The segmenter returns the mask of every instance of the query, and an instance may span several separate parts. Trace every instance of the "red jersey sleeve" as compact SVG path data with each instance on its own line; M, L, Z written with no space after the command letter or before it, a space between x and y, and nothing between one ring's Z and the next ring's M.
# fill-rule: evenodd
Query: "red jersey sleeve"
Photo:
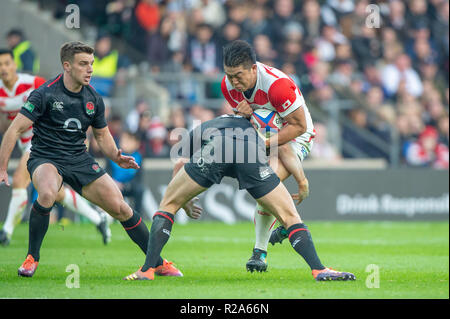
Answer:
M47 81L43 78L38 76L36 76L34 80L34 89L36 89L46 82Z
M231 106L232 108L236 108L236 107L238 104L232 98L227 88L226 81L226 76L224 76L221 83L221 87L222 93L224 97L228 102Z
M275 81L271 86L268 91L268 96L269 100L273 106L277 111L283 117L289 114L301 106L300 102L296 94L297 87L293 82L286 78L282 78Z

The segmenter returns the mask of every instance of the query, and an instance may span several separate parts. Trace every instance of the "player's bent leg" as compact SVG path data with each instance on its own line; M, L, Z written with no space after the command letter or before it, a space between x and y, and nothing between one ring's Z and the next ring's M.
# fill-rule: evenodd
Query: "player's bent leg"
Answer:
M105 213L101 214L90 205L88 201L72 189L68 187L62 187L59 192L56 201L60 203L65 207L71 211L75 213L85 217L94 224L102 235L103 241L105 245L110 241L111 236L111 232L109 228L109 224L106 218Z
M82 196L93 204L98 206L104 210L109 214L116 219L118 219L129 236L139 247L145 254L147 250L149 232L140 215L132 210L130 206L124 201L122 194L112 178L107 174L103 174L98 178L86 185L82 187Z
M2 230L0 230L0 244L5 246L8 245L12 236L14 229L21 219L24 211L28 202L28 195L27 188L30 183L30 178L26 166L29 156L29 152L25 152L21 158L20 162L13 175L12 190L11 199L8 207L7 216Z
M287 231L289 240L292 246L297 253L303 257L310 267L314 278L318 281L329 280L355 280L356 278L352 273L336 271L330 268L324 267L318 256L308 227L302 222L300 217L297 213L293 202L287 190L284 185L280 183L273 191L262 197L256 200L274 214Z
M273 227L276 221L276 218L257 203L254 216L255 232L255 244L250 258L246 264L246 269L251 272L256 271L262 272L267 270L268 265L266 261L267 253L267 246L272 233ZM270 165L281 181L282 181L289 177L289 173L276 155L270 158Z
M49 163L44 163L35 168L32 178L33 183L38 193L38 198L33 204L30 215L29 224L29 241L27 258L18 270L18 276L30 277L34 275L40 258L40 250L43 240L48 229L50 213L57 196L58 191L62 184L62 178L53 164Z
M165 211L175 215L179 209L183 207L186 203L199 194L205 191L207 188L203 187L196 182L188 175L183 166L174 177L169 184L164 195L159 207L159 210Z

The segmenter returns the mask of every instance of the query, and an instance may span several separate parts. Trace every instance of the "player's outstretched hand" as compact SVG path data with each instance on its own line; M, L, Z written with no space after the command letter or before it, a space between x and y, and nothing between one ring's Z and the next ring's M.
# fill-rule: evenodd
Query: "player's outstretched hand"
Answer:
M294 201L296 201L296 205L299 205L303 200L309 196L309 183L307 179L305 177L299 184L299 193L291 195Z
M122 151L123 150L119 149L117 155L116 162L120 167L124 168L128 168L139 169L140 167L136 162L134 158L135 157L122 155Z
M186 204L183 208L188 216L189 217L193 219L199 219L203 210L200 206L196 205L196 202L200 199L197 197L195 197Z
M0 185L4 182L6 186L10 186L9 181L8 175L6 170L2 170L1 168L0 173Z

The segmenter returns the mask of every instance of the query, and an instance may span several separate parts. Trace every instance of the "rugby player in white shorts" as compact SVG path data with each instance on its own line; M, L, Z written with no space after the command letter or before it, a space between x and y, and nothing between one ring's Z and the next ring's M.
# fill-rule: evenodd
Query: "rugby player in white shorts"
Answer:
M254 109L263 108L277 112L283 120L283 127L277 134L268 139L268 144L279 144L277 157L271 157L271 166L282 181L292 175L298 184L299 192L292 195L299 205L309 194L309 185L301 164L311 150L315 133L311 117L301 92L292 79L279 70L256 61L256 56L252 47L246 41L236 40L224 48L224 69L226 74L223 79L221 87L223 95L232 107L235 112L249 119ZM281 226L272 232L276 219L257 204L254 216L256 240L252 255L246 266L249 271L265 271L267 267L267 247L269 240L273 244L287 238L286 230Z

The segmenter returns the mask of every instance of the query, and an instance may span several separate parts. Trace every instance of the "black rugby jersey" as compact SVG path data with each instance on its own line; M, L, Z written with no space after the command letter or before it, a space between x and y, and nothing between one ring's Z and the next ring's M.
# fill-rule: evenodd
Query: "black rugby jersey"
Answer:
M202 123L190 132L189 137L189 156L183 157L191 157L191 161L195 161L195 155L199 155L198 151L206 145L213 143L216 149L221 148L222 157L222 161L229 162L246 162L252 159L256 156L256 161L261 162L267 162L265 143L257 133L250 121L238 115L224 115ZM222 137L219 139L214 139L218 136ZM203 152L200 156L205 156Z
M76 157L86 152L86 146L84 142L86 138L86 132L89 126L100 129L107 126L105 115L105 107L101 96L90 86L83 86L80 92L76 93L71 92L65 88L63 81L63 74L60 75L48 81L30 94L27 101L19 112L33 121L33 134L31 152L31 156L43 157L50 159L67 161L74 160L76 161Z

